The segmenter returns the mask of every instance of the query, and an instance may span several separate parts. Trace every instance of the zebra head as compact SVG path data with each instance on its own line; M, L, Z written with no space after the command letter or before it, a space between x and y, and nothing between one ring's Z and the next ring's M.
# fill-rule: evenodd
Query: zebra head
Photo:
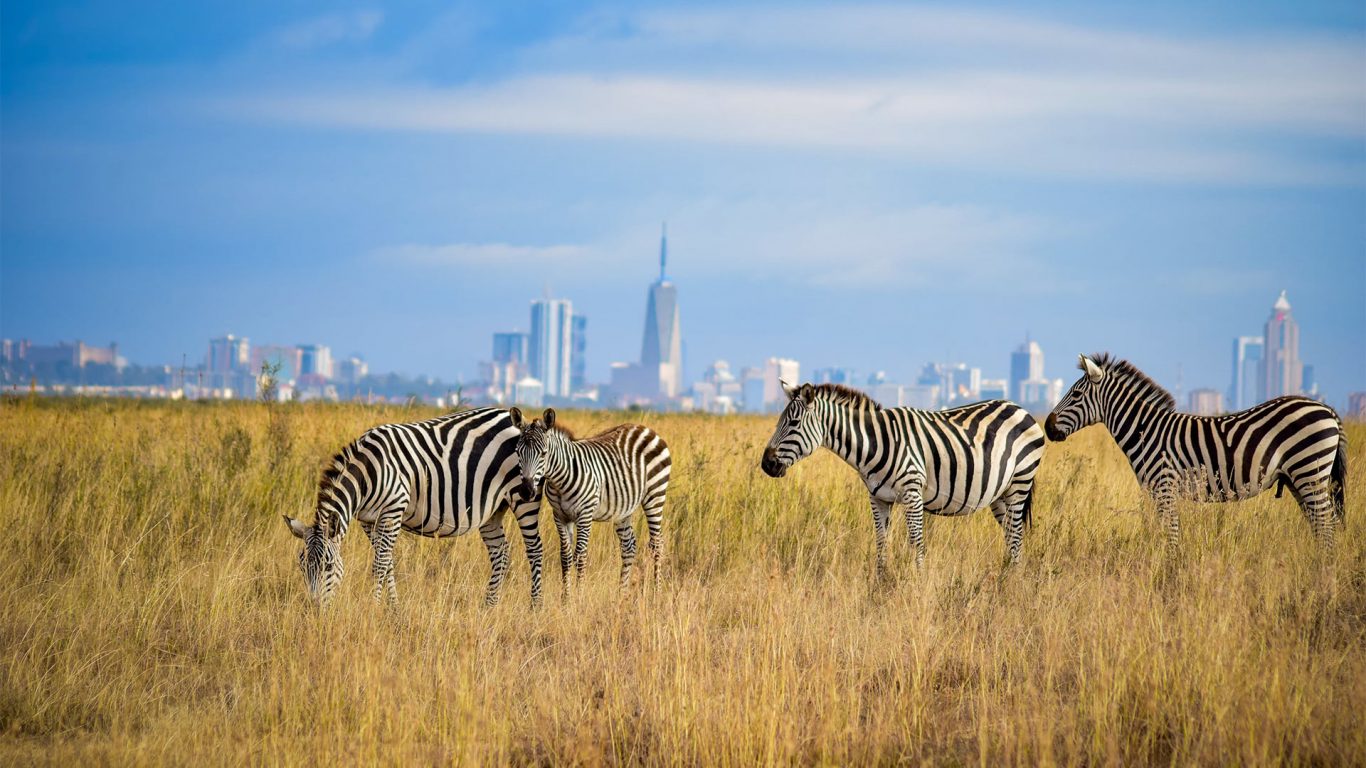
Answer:
M516 445L522 483L523 494L530 498L538 497L545 482L546 462L550 446L550 432L555 425L556 414L553 408L546 409L541 418L526 422L520 409L514 407L510 411L514 425L518 427L521 433Z
M808 383L795 388L784 382L780 382L789 401L779 418L775 431L763 453L761 468L770 477L779 478L784 476L789 468L798 461L812 454L822 443L824 435L824 424L815 412L815 391Z
M1104 383L1107 373L1106 369L1084 355L1079 355L1079 369L1084 372L1046 419L1045 431L1049 439L1060 442L1078 430L1101 421Z
M299 566L304 576L310 598L321 607L325 607L331 600L344 575L344 569L340 552L339 539L327 536L315 525L311 526L288 516L283 517L292 534L304 541L304 547L299 556Z

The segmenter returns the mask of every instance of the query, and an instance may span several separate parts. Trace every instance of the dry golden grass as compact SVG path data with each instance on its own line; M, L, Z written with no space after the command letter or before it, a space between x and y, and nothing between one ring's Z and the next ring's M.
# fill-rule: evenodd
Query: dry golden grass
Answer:
M759 763L1366 764L1366 513L1366 428L1352 426L1349 524L1330 563L1323 563L1291 498L1185 509L1182 562L1168 575L1149 509L1116 447L1099 428L1048 449L1022 565L1003 571L1001 535L989 514L929 521L927 568L915 573L900 524L892 536L893 585L872 586L872 525L855 475L827 453L808 460L779 482L757 472L757 459L773 423L767 418L644 415L671 443L676 470L666 515L673 578L618 592L616 538L604 527L595 530L588 583L562 604L553 526L546 525L547 599L541 611L528 611L526 564L515 541L513 574L497 609L480 606L488 565L477 535L440 543L405 536L396 550L400 607L393 617L370 602L368 543L357 533L344 544L349 576L331 612L311 611L280 512L306 516L321 462L371 424L431 416L430 411L332 406L284 407L292 444L280 454L263 405L10 402L0 411L0 584L0 761L17 763L314 763L754 764ZM581 433L628 417L597 413L564 416Z

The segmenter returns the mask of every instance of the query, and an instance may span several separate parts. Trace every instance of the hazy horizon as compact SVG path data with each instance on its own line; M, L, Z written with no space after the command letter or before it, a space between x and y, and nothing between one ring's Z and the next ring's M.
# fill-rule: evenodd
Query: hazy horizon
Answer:
M331 5L4 4L0 81L0 336L119 344L130 361L155 365L202 357L210 337L232 332L256 343L326 343L339 355L360 352L375 370L473 380L496 331L528 328L528 304L548 288L589 318L588 378L605 382L609 363L639 358L647 286L657 273L660 224L666 221L690 381L718 357L739 368L775 355L799 360L805 378L817 367L850 367L911 382L926 361L963 361L998 379L1027 331L1045 350L1047 377L1073 380L1076 353L1107 350L1132 361L1168 387L1227 389L1232 338L1258 334L1282 289L1301 328L1301 354L1331 404L1366 386L1366 12L1360 3L1102 8L1080 3L820 6L802 3L539 6L499 4Z

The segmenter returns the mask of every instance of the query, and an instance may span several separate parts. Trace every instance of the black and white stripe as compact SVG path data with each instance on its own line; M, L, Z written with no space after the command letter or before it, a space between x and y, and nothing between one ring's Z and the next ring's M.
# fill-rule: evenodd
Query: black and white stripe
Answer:
M909 408L883 408L863 393L838 385L804 385L794 388L782 384L790 399L764 452L761 467L771 477L781 477L796 462L824 446L857 470L868 489L875 528L878 575L885 573L887 525L893 503L903 503L918 566L924 559L924 512L949 516L966 514L988 506L1003 529L1011 562L1018 561L1022 532L1029 525L1033 483L1046 443L1042 429L1025 409L1007 401L988 401L943 411L922 411Z
M654 561L654 572L657 578L663 553L662 516L671 470L671 456L666 442L654 431L642 425L624 424L585 439L577 439L557 421L554 409L547 409L540 420L524 421L519 410L514 408L511 417L522 427L517 449L527 493L535 493L544 482L545 494L552 507L559 536L562 581L567 588L571 558L580 579L586 566L590 531L593 520L613 523L622 548L620 583L626 586L636 555L636 542L632 526L634 511L643 509L649 532L648 544Z
M1241 412L1215 418L1176 412L1174 398L1130 363L1101 354L1093 359L1081 355L1079 367L1085 372L1049 416L1046 423L1049 438L1060 441L1081 428L1098 423L1104 424L1130 461L1140 483L1154 498L1171 548L1179 542L1178 498L1191 498L1202 501L1227 501L1251 498L1277 484L1290 488L1318 539L1331 545L1335 526L1345 515L1346 440L1339 417L1330 407L1308 398L1293 396L1280 397Z
M434 538L457 536L478 529L488 550L492 571L486 593L486 603L495 603L508 566L508 546L503 527L505 514L511 507L521 531L531 570L532 602L540 597L542 549L539 531L539 496L525 496L515 448L519 433L507 410L485 408L459 412L420 422L382 425L372 428L341 450L331 461L320 482L313 526L285 516L291 531L306 542L299 559L312 598L323 605L330 600L343 575L339 545L353 518L359 522L374 547L375 598L386 590L390 603L396 600L392 552L399 530Z

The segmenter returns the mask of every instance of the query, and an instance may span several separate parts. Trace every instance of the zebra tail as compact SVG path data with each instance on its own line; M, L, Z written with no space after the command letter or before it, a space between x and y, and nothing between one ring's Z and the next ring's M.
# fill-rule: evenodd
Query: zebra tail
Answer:
M1345 489L1347 469L1347 442L1345 432L1340 423L1339 428L1339 441L1335 458L1331 471L1332 495L1332 501L1334 508L1334 514L1338 522L1345 525L1346 512L1345 495Z

